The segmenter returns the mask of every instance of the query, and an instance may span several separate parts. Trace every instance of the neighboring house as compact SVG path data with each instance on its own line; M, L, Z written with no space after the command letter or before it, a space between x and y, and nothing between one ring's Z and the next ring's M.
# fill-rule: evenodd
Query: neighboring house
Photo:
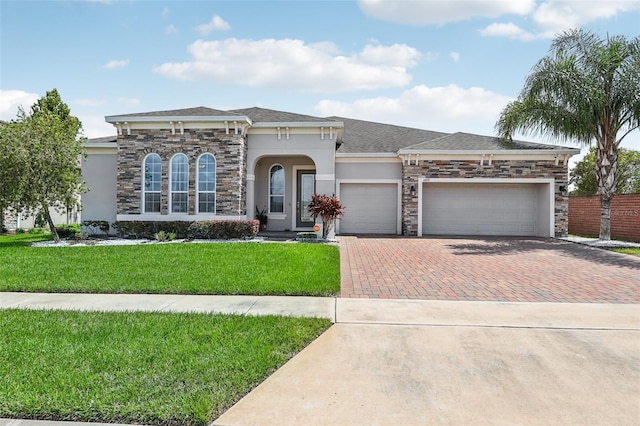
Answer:
M25 229L47 226L44 216L32 215L34 214L17 213L12 209L7 209L3 212L4 225L8 230ZM49 210L54 225L72 224L76 224L80 223L80 213L77 208L59 210L53 207L52 206Z
M109 116L105 120L116 127L118 136L88 140L82 170L90 191L82 196L83 220L123 221L212 220L254 218L256 209L268 211L268 231L309 230L315 224L305 208L312 194L335 194L347 209L337 224L338 234L457 235L504 235L549 237L566 235L568 224L567 207L568 159L578 153L578 149L516 141L509 143L493 137L461 133L450 134L338 117L322 118L258 108L225 111L199 107L189 109Z

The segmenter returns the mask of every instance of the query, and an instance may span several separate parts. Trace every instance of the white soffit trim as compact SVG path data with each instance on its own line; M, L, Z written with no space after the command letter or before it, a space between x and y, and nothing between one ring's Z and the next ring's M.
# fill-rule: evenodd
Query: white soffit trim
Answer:
M82 144L85 149L98 148L112 148L116 149L117 147L117 143L115 142L108 142L94 143L86 142Z
M254 128L275 128L279 127L283 128L287 127L292 128L315 128L326 127L328 132L328 128L332 127L336 129L341 129L345 126L343 122L257 122L251 125Z
M553 178L511 178L507 177L501 178L487 178L483 177L461 178L435 178L421 177L417 180L419 184L424 183L472 183L470 184L477 183L481 184L484 183L501 183L510 184L508 183L517 184L529 183L546 184L553 184L556 180Z
M168 122L172 121L177 122L181 121L184 122L226 122L233 123L234 121L247 123L251 125L252 123L249 117L245 116L146 116L125 115L121 116L105 116L105 122L114 123L118 122L122 123L127 122L131 123L140 122Z
M399 163L403 161L397 154L393 153L380 153L364 154L360 153L354 154L336 153L335 158L336 163L391 163Z
M412 150L402 149L398 151L398 155L410 155L431 156L454 155L499 155L503 156L518 155L536 155L540 154L545 155L567 155L565 154L575 155L579 153L581 149L573 148L564 148L560 149L536 149L526 150L522 149L518 150Z

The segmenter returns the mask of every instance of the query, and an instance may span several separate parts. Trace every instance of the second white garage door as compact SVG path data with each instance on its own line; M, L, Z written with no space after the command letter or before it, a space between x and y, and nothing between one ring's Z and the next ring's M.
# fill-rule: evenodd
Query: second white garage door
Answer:
M423 188L422 206L423 210L422 225L422 235L484 235L507 236L548 236L549 212L548 185L535 184L465 183L426 183Z
M345 206L345 212L339 221L339 234L396 234L398 225L398 185L394 183L383 184L375 183L340 183L340 203Z

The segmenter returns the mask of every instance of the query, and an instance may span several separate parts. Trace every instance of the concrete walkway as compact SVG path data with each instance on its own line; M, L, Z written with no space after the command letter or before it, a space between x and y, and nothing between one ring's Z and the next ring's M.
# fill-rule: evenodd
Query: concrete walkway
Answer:
M452 424L637 424L640 417L640 305L612 304L481 302L279 297L0 293L0 308L179 311L318 316L332 319L336 324L218 419L214 425L272 425ZM56 426L68 423L18 420L0 420L0 426Z

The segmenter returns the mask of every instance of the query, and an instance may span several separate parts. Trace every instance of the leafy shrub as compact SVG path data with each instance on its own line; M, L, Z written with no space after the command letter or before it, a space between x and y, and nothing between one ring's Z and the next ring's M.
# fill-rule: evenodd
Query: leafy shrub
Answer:
M156 239L156 235L163 231L165 235L174 234L175 238L216 239L236 239L253 238L257 233L259 229L259 221L255 220L223 220L219 221L198 221L194 222L184 221L118 221L112 224L117 230L120 237Z
M101 234L108 234L110 226L108 221L101 220L97 220L93 221L91 220L82 221L82 225L89 229L88 235L97 235L99 230Z
M163 230L166 233L174 233L177 238L186 238L188 229L191 222L187 221L118 221L113 223L113 227L117 230L119 236L127 238L141 238L154 239L156 234Z
M323 233L322 238L326 239L336 219L344 213L345 208L334 195L329 196L325 194L321 195L313 194L308 207L309 212L313 215L314 219L321 215L323 226Z
M317 241L318 239L318 235L314 232L299 232L298 234L297 232L296 240L301 241Z
M199 239L236 239L253 238L258 233L260 224L259 220L224 220L222 221L199 221L193 222L189 228L189 237Z
M25 229L21 228L17 228L16 230L16 234L25 234L26 230L25 232Z
M175 239L176 238L176 234L172 232L167 233L163 230L160 231L154 235L155 240L161 242L171 241Z
M44 234L45 232L44 228L30 228L28 231L29 234L35 235L40 234Z
M60 238L66 238L75 237L76 234L80 234L80 225L76 224L65 224L67 225L56 226L56 230Z

